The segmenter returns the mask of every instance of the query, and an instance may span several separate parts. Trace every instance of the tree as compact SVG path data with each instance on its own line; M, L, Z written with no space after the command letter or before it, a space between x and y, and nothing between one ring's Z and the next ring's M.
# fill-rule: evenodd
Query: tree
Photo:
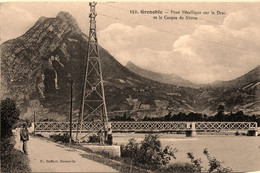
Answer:
M11 151L14 147L15 143L15 141L13 138L12 128L15 123L19 120L20 110L16 108L16 104L14 100L12 100L9 98L8 98L4 100L1 100L1 157L2 163L7 160L9 159L7 159Z
M177 159L176 158L174 154L178 151L176 148L172 149L171 147L167 146L163 149L161 149L161 143L159 140L157 135L152 135L150 134L145 136L144 140L143 140L139 146L134 139L130 139L128 144L126 146L122 146L122 152L121 156L124 158L128 158L129 161L130 159L130 164L133 165L141 166L145 168L150 170L154 170L166 165L170 162L171 158Z
M10 137L13 135L12 132L12 127L19 119L20 111L16 106L16 105L15 101L9 98L5 98L7 99L1 101L1 136L2 140L6 138Z
M215 120L219 121L223 121L224 119L224 114L225 106L221 105L219 105L218 110L218 112L215 117Z

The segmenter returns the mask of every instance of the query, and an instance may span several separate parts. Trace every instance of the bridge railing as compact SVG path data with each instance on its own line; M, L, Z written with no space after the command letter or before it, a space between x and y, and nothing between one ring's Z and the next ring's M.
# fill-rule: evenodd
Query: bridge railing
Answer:
M113 131L116 132L125 131L125 132L129 131L144 132L159 131L157 132L164 131L173 131L175 132L180 131L184 131L188 129L193 129L197 131L220 131L225 130L223 131L234 130L246 130L258 127L256 122L176 122L160 121L150 122L146 121L140 122L127 122L115 121L110 123ZM70 126L69 122L35 122L34 129L37 132L68 132ZM103 122L86 122L82 124L82 132L99 131L103 126ZM76 122L72 122L72 131L75 132L77 131L77 126L80 125Z
M257 123L255 122L196 122L195 124L195 128L197 131L214 130L226 130L224 131L231 130L246 130L254 128L257 128Z

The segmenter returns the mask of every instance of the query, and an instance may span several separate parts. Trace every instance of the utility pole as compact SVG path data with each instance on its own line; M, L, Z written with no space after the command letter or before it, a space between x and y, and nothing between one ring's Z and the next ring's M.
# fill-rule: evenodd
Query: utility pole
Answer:
M73 81L72 77L70 73L68 73L68 77L70 80L70 119L69 117L70 121L70 134L69 143L69 147L71 147L72 139L72 113L73 99Z
M34 128L33 126L34 131L33 134L35 134L35 128L36 116L36 112L34 110Z
M89 16L90 24L87 54L85 67L84 80L82 92L82 97L79 118L79 122L80 128L78 133L77 129L77 134L76 138L78 142L78 134L82 132L82 128L84 121L89 121L102 122L105 131L108 123L107 111L105 97L103 81L101 63L99 54L99 50L96 32L96 18L97 14L95 10L96 2L90 2L89 4L90 8L90 12Z

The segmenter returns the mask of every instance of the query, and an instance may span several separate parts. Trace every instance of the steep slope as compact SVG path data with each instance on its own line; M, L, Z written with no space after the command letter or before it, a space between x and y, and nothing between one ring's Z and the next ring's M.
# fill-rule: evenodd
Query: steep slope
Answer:
M133 72L139 75L149 79L163 83L175 85L182 86L186 87L199 88L199 85L197 85L189 81L184 79L179 76L174 74L170 74L158 73L143 69L137 66L130 61L126 65L127 68Z
M234 88L239 88L246 87L248 85L254 85L258 83L260 79L260 65L254 68L254 69L243 75L242 76L230 81L221 81L215 82L210 86L217 87Z
M78 112L81 92L82 87L85 59L87 51L86 49L88 41L87 37L79 28L74 18L69 14L65 12L60 12L56 18L48 18L42 17L37 21L33 27L20 37L6 42L1 45L1 66L2 78L1 82L3 93L3 97L11 97L15 99L25 115L30 117L34 111L42 112L46 115L50 112L55 112L62 115L67 115L69 106L69 84L68 73L71 73L74 81L74 107L75 113ZM109 111L128 110L133 110L133 104L129 100L134 99L141 103L139 106L145 106L151 108L159 108L157 102L166 101L167 105L171 105L173 101L178 103L184 110L193 110L192 105L195 90L184 89L176 86L163 84L142 77L133 73L116 61L107 51L100 47L100 52L101 62L103 69L103 75L107 102ZM166 88L168 93L178 93L175 99L164 92ZM184 105L182 100L186 100Z
M22 111L22 116L27 117L32 117L34 111L37 112L37 120L54 120L63 121L68 119L70 96L69 81L68 74L71 73L74 82L73 89L73 103L74 117L76 120L79 109L85 63L87 52L88 37L80 30L74 18L69 14L65 12L61 12L54 18L48 18L42 17L36 22L34 26L23 35L15 39L7 41L1 45L1 85L2 97L10 97L16 100ZM219 104L225 104L227 112L236 109L243 109L250 113L259 112L259 80L253 80L253 78L245 82L242 88L233 87L227 88L211 86L204 88L195 88L172 85L148 79L132 72L122 65L111 55L104 48L100 47L101 64L103 69L103 73L106 101L109 114L110 117L128 115L141 118L145 116L164 116L170 112L174 113L183 112L202 112L210 114L215 113ZM253 77L258 74L252 72Z
M244 75L233 80L229 81L222 82L220 81L204 88L204 90L206 90L209 92L204 92L203 97L207 99L218 98L215 102L217 103L221 103L221 102L226 105L228 111L235 111L242 110L246 113L251 114L259 114L260 112L260 66L257 66L257 67L250 71Z

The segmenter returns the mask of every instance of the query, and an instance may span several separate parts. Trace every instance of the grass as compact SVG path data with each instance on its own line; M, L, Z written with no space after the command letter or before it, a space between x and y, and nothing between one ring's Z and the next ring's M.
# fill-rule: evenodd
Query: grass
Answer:
M4 156L2 152L1 161L1 172L23 172L21 173L27 172L31 172L31 170L29 166L29 160L27 156L20 151L16 149L12 149L8 154L5 155Z

